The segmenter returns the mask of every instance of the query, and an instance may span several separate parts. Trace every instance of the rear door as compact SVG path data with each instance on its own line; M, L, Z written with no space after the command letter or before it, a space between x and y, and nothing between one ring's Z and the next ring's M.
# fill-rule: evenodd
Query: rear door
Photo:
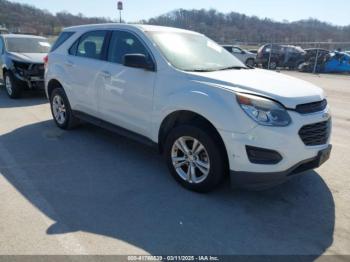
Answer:
M102 30L94 31L86 33L80 37L70 49L69 54L64 65L67 79L70 89L70 94L73 98L74 104L73 109L93 116L98 117L98 101L99 89L103 84L104 77L101 73L101 69L105 66L106 46L108 31Z

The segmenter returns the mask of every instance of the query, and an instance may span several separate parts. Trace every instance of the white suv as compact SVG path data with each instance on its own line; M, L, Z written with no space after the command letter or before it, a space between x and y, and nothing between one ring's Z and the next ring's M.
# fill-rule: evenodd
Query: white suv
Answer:
M190 190L204 192L214 189L228 174L235 185L256 189L260 189L279 184L304 171L316 168L329 159L330 151L331 116L323 90L309 83L277 73L264 70L248 68L223 48L202 34L178 29L155 26L112 24L70 27L63 31L46 59L46 92L51 104L52 113L57 126L69 130L82 120L93 123L146 143L157 146L165 156L171 173L177 181Z

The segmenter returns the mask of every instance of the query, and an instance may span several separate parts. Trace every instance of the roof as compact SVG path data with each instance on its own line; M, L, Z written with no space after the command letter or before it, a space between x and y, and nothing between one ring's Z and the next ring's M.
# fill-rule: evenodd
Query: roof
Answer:
M32 35L16 34L4 34L6 35L2 35L2 37L7 38L30 38L45 39L46 41L46 38L44 37Z
M93 24L76 26L65 28L64 31L84 31L88 29L96 30L101 29L137 29L146 32L160 32L179 32L186 33L199 34L199 33L192 31L177 28L160 26L151 25L135 24L130 24L110 23L106 23L104 24Z

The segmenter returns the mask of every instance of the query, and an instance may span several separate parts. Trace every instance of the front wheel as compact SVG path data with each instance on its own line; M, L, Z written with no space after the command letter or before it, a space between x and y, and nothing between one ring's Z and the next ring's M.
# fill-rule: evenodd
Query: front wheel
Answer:
M18 81L15 80L13 74L10 72L5 72L4 77L6 91L9 97L13 99L19 98L21 95L23 87L23 84Z
M215 134L210 134L195 126L178 126L173 129L166 139L165 150L165 155L169 169L172 175L181 185L190 190L198 192L207 192L211 191L217 187L223 179L225 172L225 168L224 155L219 145L220 144L216 138Z
M272 60L268 66L268 69L272 70L276 70L277 68L277 62L273 61Z

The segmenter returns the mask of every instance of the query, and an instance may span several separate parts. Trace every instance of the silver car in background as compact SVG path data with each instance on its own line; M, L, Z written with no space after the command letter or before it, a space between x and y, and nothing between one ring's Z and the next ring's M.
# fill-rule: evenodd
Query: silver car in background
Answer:
M236 46L228 45L223 45L224 48L232 54L246 65L249 67L254 67L256 62L256 54L255 54L243 49Z

